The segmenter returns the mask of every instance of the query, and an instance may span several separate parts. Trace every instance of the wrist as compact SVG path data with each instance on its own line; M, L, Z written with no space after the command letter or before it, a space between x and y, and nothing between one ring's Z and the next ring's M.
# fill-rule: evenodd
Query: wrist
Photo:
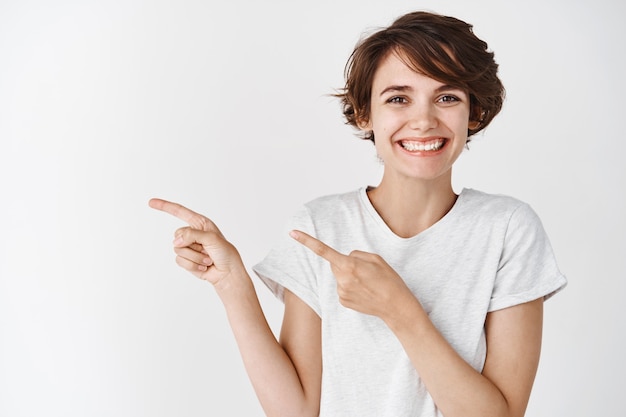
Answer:
M403 297L393 304L393 307L382 319L393 332L397 334L407 330L412 331L419 322L420 324L421 319L427 318L427 315L420 302L409 290Z
M241 294L247 292L251 289L253 289L253 283L243 264L233 265L233 266L228 273L223 276L219 281L214 284L214 288L219 296L223 300L233 296L237 297Z

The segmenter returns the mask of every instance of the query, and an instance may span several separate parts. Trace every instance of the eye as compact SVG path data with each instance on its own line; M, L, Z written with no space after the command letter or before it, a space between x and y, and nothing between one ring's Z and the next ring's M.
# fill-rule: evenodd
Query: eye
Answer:
M440 97L437 101L443 103L452 103L461 101L460 98L454 95L447 94Z
M392 96L394 97L390 97L387 101L387 103L402 104L404 104L408 102L408 101L405 97L397 96Z

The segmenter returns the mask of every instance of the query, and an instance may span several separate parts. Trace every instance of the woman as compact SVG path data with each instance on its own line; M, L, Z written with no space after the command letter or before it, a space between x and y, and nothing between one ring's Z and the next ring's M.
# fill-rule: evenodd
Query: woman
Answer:
M177 216L190 225L177 231L174 245L179 265L213 284L223 302L248 373L265 412L271 416L524 416L539 360L544 300L566 285L565 277L560 273L541 223L529 206L513 198L464 189L458 196L451 187L451 168L473 135L486 127L501 109L504 93L492 52L472 33L472 27L459 19L417 11L398 18L393 24L359 42L346 67L346 85L341 97L347 122L361 130L365 139L372 140L385 167L379 186L319 198L306 204L293 218L291 231L253 270L286 304L279 341L275 338L265 320L251 280L237 252L209 219L174 203L153 199L149 205Z

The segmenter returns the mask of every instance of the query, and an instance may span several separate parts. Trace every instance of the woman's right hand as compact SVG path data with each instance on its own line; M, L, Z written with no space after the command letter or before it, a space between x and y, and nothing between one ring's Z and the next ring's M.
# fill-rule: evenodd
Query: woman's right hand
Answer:
M210 219L179 204L160 199L153 198L149 202L150 207L170 214L186 222L189 226L176 230L173 244L175 253L177 254L176 261L178 265L189 271L197 277L211 283L215 286L224 285L224 279L234 272L245 271L244 267L237 249L229 242L225 238L218 228Z

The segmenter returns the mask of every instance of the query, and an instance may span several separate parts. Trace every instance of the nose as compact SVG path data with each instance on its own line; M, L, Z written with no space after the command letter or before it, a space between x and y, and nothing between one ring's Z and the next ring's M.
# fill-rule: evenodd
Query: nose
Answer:
M426 131L437 127L437 119L435 106L431 103L416 103L411 107L410 112L409 127L412 129L422 131Z

